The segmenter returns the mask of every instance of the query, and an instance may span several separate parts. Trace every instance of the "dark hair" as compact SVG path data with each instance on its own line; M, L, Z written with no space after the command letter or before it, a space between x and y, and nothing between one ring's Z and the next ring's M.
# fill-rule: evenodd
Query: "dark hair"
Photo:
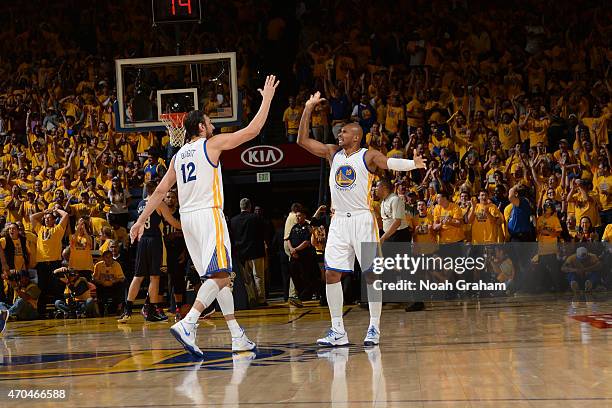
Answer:
M8 227L11 225L15 225L19 229L16 223L7 223L3 235L6 241L6 245L4 251L6 256L6 260L8 265L10 269L15 269L15 246L13 240L12 240L8 231ZM29 263L29 259L30 255L27 249L27 242L25 237L19 232L19 239L21 246L22 256L23 256L26 267Z
M147 195L152 195L155 190L157 186L157 185L154 181L150 181L145 184L145 188L147 193Z
M380 179L379 182L380 185L385 187L386 188L390 189L388 190L393 190L393 184L387 179Z
M299 203L293 203L291 206L291 212L295 213L304 211L303 210L303 206Z
M197 137L199 134L199 124L203 122L204 112L201 110L195 110L188 113L184 119L183 123L185 128L186 134L186 138L188 139L193 137Z

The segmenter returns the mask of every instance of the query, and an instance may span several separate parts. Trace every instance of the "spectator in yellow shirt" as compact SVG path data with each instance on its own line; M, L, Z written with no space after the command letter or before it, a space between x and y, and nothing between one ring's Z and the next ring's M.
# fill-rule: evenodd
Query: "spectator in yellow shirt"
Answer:
M550 290L557 291L561 289L561 278L558 272L557 247L558 238L561 234L562 230L559 219L556 214L556 208L553 200L546 200L544 204L544 215L538 218L536 230L537 234L537 240L539 244L538 249L539 278L544 290Z
M47 301L59 299L63 298L63 289L53 277L53 271L61 266L62 252L62 239L69 221L69 215L56 203L54 211L46 210L32 215L30 219L34 232L38 235L37 244L37 263L36 267L38 275L38 284L41 290L41 296L38 303L38 311L41 318L45 317L45 310ZM56 213L61 217L60 223L56 223Z
M367 133L366 138L366 146L371 149L380 151L382 154L387 155L387 145L389 141L387 135L383 132L381 132L380 124L376 121L371 128L369 133Z
M79 275L84 277L88 280L91 280L91 275L93 271L93 258L91 252L93 248L92 241L93 243L92 236L88 223L86 223L84 218L79 218L76 227L76 232L70 236L70 252L69 267L77 271Z
M391 104L388 106L386 115L385 124L385 130L388 136L392 137L403 132L405 117L404 109L401 103L399 96L396 95L391 98Z
M562 266L561 270L567 274L571 289L576 293L579 289L584 288L585 292L590 292L600 280L600 275L601 263L596 255L588 251L586 247L580 247L576 250L576 254L568 257Z
M433 229L434 221L433 215L428 212L426 202L420 199L417 203L417 214L412 218L413 242L418 245L414 248L421 253L431 253L435 250L437 239L436 235Z
M296 106L296 102L294 97L289 97L289 106L284 112L283 117L283 121L285 125L285 129L287 138L290 143L295 143L297 139L298 128L302 110Z
M35 265L34 261L33 253L36 249L27 241L26 237L20 234L19 228L16 223L8 223L5 227L5 232L0 240L0 245L4 253L6 261L6 269L20 271L30 269Z
M488 244L498 242L499 235L499 229L503 221L503 217L500 211L490 200L487 192L483 190L479 193L478 202L471 206L467 215L467 220L472 226L471 232L472 238L472 243L477 244Z
M603 161L599 163L598 170L598 174L593 181L594 187L594 191L598 195L601 206L600 216L602 225L604 226L612 224L612 176L608 161Z
M464 235L463 224L464 224L462 212L458 205L450 201L448 193L442 192L437 194L437 204L434 208L433 215L434 221L433 230L438 232L439 236L439 243L447 244L461 242L465 239Z
M93 274L93 280L97 288L97 297L100 311L105 310L105 305L111 300L108 310L111 313L115 313L123 298L123 293L125 277L121 265L113 259L112 251L107 250L102 253L102 260L95 264Z

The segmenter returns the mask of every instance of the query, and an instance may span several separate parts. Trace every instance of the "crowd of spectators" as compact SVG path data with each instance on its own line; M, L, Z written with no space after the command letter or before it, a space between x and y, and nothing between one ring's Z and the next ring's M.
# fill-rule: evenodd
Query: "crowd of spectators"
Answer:
M326 143L333 143L342 125L356 121L363 129L363 146L395 158L411 158L416 154L428 159L428 168L407 173L381 171L377 176L384 188L373 188L372 195L383 240L399 231L411 233L413 242L493 244L507 242L540 242L540 249L532 262L545 270L558 267L563 258L544 243L612 241L612 182L610 144L612 125L612 84L609 12L600 2L543 2L527 0L494 5L477 2L368 2L364 1L304 2L301 12L301 48L293 68L298 91L290 97L283 118L287 142L295 142L303 104L314 91L320 91L327 100L316 108L311 121L311 136ZM390 227L394 219L384 219L386 195L402 202L401 221L387 234L385 220ZM562 289L558 282L549 282L548 288ZM392 188L379 197L387 183ZM387 215L394 212L387 202Z
M236 0L223 3L205 2L205 22L181 33L182 54L236 51L244 121L251 117L260 69L278 68L294 58L278 58L285 49L297 49L292 76L283 83L295 92L283 117L287 139L294 142L302 105L312 90L321 90L329 102L316 110L311 124L314 137L332 144L340 127L348 121L358 121L364 132L364 144L393 157L427 156L429 169L408 174L379 174L380 179L391 179L393 189L414 218L421 199L431 217L435 240L478 242L547 239L610 241L612 210L609 137L612 113L610 71L610 11L597 2L542 2L527 0L499 5L462 1L371 2L327 0L291 3L291 13L279 13L271 1ZM36 302L29 275L9 272L36 269L40 295L46 301L74 288L85 302L103 287L114 287L123 279L108 259L97 289L74 284L62 265L78 270L89 283L97 279L91 251L102 256L108 248L128 278L133 268L126 231L146 181L162 178L167 164L167 134L116 132L113 105L116 96L113 59L173 55L176 43L165 27L151 28L149 3L126 0L87 4L74 0L1 4L0 53L2 60L0 71L0 225L4 229L3 300L11 305L20 297L7 289L21 287L20 311L31 317L27 303L42 316L45 302ZM450 236L441 219L453 213L461 212L462 231ZM491 231L468 226L483 221L495 224ZM264 304L259 285L258 302Z
M324 14L309 4L302 14L302 52L298 54L295 69L299 92L291 98L283 117L288 141L294 141L301 112L300 106L314 90L321 90L328 101L316 109L311 122L313 137L332 144L341 126L349 121L359 122L363 130L365 147L378 150L390 157L411 158L415 153L429 158L428 170L379 175L393 180L395 188L406 201L413 194L431 204L442 191L466 213L482 190L503 215L511 190L529 201L533 216L543 215L545 203L552 202L569 235L582 237L590 228L602 238L605 227L612 221L612 200L609 133L612 127L610 26L598 2L582 3L556 2L547 8L542 2L530 1L479 9L473 4L459 2L448 8L444 2L338 2ZM529 231L512 225L499 238L507 241ZM325 17L326 32L318 31L321 16ZM534 231L521 237L532 241L536 235ZM469 234L461 239L472 241Z

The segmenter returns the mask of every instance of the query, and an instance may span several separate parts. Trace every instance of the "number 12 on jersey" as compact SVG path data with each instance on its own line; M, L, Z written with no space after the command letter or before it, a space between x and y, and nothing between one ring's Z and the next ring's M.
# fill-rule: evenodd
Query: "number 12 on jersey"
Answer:
M196 168L195 164L192 162L186 163L188 164L183 163L181 166L182 177L183 183L188 183L188 182L196 180L195 170Z

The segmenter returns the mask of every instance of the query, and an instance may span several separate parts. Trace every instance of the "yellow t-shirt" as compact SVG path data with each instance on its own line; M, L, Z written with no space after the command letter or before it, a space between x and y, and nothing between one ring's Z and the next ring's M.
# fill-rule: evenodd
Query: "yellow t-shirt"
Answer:
M423 126L424 122L424 109L422 104L414 97L410 102L408 102L406 106L407 120L407 124L411 127L416 127ZM387 108L391 110L391 107Z
M444 219L449 220L454 219L463 221L463 216L461 208L456 204L451 202L446 210L439 205L436 205L434 209L433 215L435 223L441 223ZM461 241L465 239L464 235L463 224L457 227L449 224L443 224L439 234L439 243L452 243Z
M601 226L601 222L598 209L594 201L598 199L596 193L591 192L588 194L591 200L585 200L580 192L578 192L573 195L574 200L573 205L575 216L577 223L580 223L580 219L585 216L589 217L594 228Z
M605 229L603 234L602 239L603 242L607 242L612 244L612 224L608 224Z
M602 210L605 211L612 209L612 174L607 176L602 176L596 177L593 183L594 187L594 191L598 194L600 202L602 206Z
M413 241L416 243L436 243L436 237L433 231L430 231L429 227L433 227L433 217L430 213L423 217L418 214L412 217Z
M72 268L76 270L84 270L93 271L93 260L91 252L92 248L91 238L80 236L73 234L71 241L69 265Z
M401 106L398 107L388 106L385 123L385 128L388 132L397 133L399 130L399 122L405 120L405 115L403 107Z
M302 110L297 106L294 108L289 107L284 111L283 118L283 122L287 122L287 128L288 134L294 135L298 133L299 123L301 116Z
M51 228L38 224L35 230L37 234L37 262L48 262L61 260L62 244L62 240L65 229L60 223Z
M404 158L404 151L402 150L397 149L393 149L389 151L386 156L389 158Z
M489 212L493 217L498 218L503 216L496 206L492 204L487 204L485 205L478 203L475 208L475 217L472 223L471 236L472 234L472 243L477 244L494 243L498 241L499 236L498 229L498 225L496 224L487 217L486 212Z
M554 236L546 235L541 234L542 230L561 233L562 229L560 222L557 216L553 214L552 216L542 216L537 219L537 240L539 244L539 255L553 254L557 252L557 246L558 238Z
M95 264L93 271L93 279L96 283L100 282L104 286L109 286L118 281L125 279L125 277L120 264L114 260L111 266L107 266L104 261L100 261Z
M504 150L508 150L516 145L519 141L519 137L518 124L513 120L510 124L506 124L500 123L498 126L498 136Z
M14 269L19 271L20 270L24 270L28 269L28 265L26 265L23 249L21 245L21 241L19 239L15 240L12 240L15 248L14 253ZM2 237L0 240L0 245L4 251L6 248L6 238ZM32 252L28 242L26 241L26 250L31 254Z
M549 146L548 145L547 131L551 121L547 118L542 119L533 119L529 121L529 137L531 146L536 146L541 141L545 146Z

